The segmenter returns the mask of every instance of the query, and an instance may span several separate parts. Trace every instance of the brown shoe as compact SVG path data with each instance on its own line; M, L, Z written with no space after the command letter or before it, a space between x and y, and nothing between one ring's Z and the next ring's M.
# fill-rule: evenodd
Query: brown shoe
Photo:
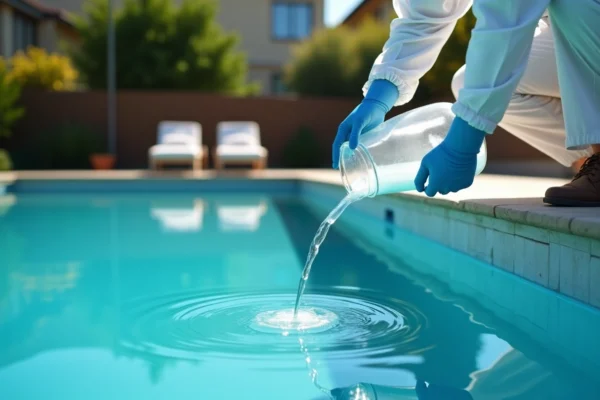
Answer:
M563 186L549 188L546 192L543 201L548 204L556 206L591 207L600 207L600 153L596 153L587 159L571 182Z

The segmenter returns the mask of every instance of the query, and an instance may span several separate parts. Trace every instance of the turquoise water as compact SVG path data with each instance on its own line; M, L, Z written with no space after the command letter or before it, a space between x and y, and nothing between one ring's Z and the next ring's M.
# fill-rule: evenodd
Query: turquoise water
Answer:
M293 307L298 282L311 240L326 214L286 196L161 194L69 195L18 194L11 200L5 196L0 206L0 399L309 399L350 398L346 390L360 383L389 387L391 399L597 399L600 392L597 334L600 318L595 311L577 306L548 292L522 287L539 304L568 308L572 320L559 341L550 347L541 328L536 336L524 331L518 318L501 319L501 310L487 308L425 274L421 266L392 256L396 250L376 251L341 223L353 214L344 215L331 229L312 270L302 309L333 313L325 326L301 334L257 326L257 315ZM387 227L385 232L410 245L413 252L430 252L428 243ZM376 234L370 226L365 225L363 235Z

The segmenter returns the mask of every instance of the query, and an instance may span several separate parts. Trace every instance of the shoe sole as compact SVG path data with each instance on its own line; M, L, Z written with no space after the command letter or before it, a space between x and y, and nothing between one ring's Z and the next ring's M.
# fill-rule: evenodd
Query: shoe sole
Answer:
M544 197L543 202L554 206L571 207L600 207L600 202L592 202L562 198Z

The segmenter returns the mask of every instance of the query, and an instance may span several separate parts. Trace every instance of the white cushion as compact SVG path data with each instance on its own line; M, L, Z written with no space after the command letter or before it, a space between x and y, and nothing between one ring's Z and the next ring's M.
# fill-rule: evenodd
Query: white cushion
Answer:
M149 156L154 159L159 160L181 160L194 159L199 157L202 155L203 151L202 147L196 146L177 144L160 144L152 146L149 150Z
M197 140L190 136L180 132L175 132L173 133L165 134L162 138L161 144L178 144L193 145L197 145Z
M227 135L225 135L222 139L221 145L243 145L260 146L260 144L256 138L248 133L244 133L238 132L239 133L234 133Z
M241 140L245 144L249 144L260 145L260 130L258 125L256 122L248 121L224 121L217 124L217 142L219 145L224 144L239 144Z
M264 158L267 154L267 151L264 147L255 145L219 145L216 149L216 155L222 160L240 161L251 160L256 160Z
M202 129L199 123L191 121L160 121L158 128L158 144L179 144L202 145Z

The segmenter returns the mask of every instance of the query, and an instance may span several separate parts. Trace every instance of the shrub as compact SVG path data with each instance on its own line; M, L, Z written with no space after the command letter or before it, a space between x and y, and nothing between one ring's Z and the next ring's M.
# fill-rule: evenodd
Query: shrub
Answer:
M0 171L8 171L12 169L12 162L10 157L7 151L2 149L0 149Z
M35 88L54 91L66 91L75 89L78 77L78 73L72 64L70 58L59 54L49 54L44 49L33 47L29 47L26 52L19 51L11 59L9 77L17 82L23 87Z
M21 94L21 89L18 83L13 80L9 77L6 63L0 56L0 138L9 138L13 134L11 130L13 126L24 114L24 108L16 106Z
M360 67L359 59L349 55L353 53L352 42L348 39L353 33L347 28L342 26L334 29L323 30L315 33L311 39L300 44L293 49L293 62L286 66L285 71L286 85L293 91L302 95L325 96L359 96L361 88L353 87L351 83Z
M72 123L67 123L42 133L41 137L37 140L39 147L36 157L39 164L38 168L49 169L85 169L90 168L90 163L89 158L91 154L104 151L104 142L101 137L95 130L83 125Z
M353 87L354 91L358 91L358 95L362 95L362 89L368 78L374 62L381 52L384 45L389 36L389 26L386 24L379 23L372 19L366 19L350 37L352 52L351 56L357 58L358 62L358 67L349 84Z
M290 139L287 143L283 151L283 162L286 168L317 168L321 167L320 162L322 158L320 152L320 148L319 143L313 130L306 126L301 126L298 130Z

